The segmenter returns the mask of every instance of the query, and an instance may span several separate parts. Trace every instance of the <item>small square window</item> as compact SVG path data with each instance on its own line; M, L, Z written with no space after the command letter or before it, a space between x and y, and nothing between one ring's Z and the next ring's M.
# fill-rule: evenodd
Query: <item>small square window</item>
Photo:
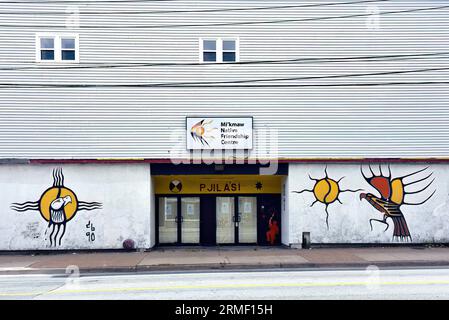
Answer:
M40 41L40 45L41 49L54 49L54 38L41 38Z
M75 51L73 50L62 50L62 60L70 60L74 61L75 59Z
M237 39L227 38L217 38L215 39L206 39L200 40L200 62L209 62L224 63L235 62L239 60L238 52L238 48L239 44Z
M54 50L41 50L41 52L40 59L43 60L53 60L55 59L54 54Z
M204 52L203 55L203 61L206 62L215 62L216 60L216 52Z
M223 52L223 62L235 62L236 60L236 56L235 52Z
M79 56L78 39L78 35L74 34L58 34L44 33L42 34L37 34L36 41L36 61L55 62L53 63L64 62L78 62Z
M214 40L204 40L203 45L203 50L206 51L216 51L216 41Z
M75 39L71 38L63 38L61 41L61 45L62 49L75 49Z
M223 43L223 50L226 51L235 51L235 41L233 40L224 40Z

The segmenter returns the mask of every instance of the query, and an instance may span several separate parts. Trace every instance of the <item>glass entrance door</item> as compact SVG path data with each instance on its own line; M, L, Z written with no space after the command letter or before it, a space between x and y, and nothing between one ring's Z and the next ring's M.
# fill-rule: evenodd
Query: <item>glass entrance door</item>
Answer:
M216 197L216 240L217 244L239 244L237 243L253 244L257 243L257 197Z
M216 240L217 244L230 244L235 243L235 207L234 209L235 203L234 197L216 197Z
M160 197L158 203L159 210L158 225L159 243L164 244L173 244L178 242L178 199L175 197Z
M158 240L160 244L198 244L200 241L200 197L160 197L158 201L158 215Z
M181 235L181 243L188 244L198 244L200 241L200 197L181 197L181 215L180 219Z
M238 197L238 237L239 243L252 244L257 242L257 197Z

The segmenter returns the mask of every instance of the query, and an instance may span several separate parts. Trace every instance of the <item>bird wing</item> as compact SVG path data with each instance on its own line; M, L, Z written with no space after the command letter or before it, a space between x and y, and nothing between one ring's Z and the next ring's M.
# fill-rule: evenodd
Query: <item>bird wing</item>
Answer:
M50 218L52 222L56 223L60 223L64 222L66 218L65 215L64 208L57 210L50 209Z
M389 178L381 176L374 176L366 179L368 183L376 189L380 194L382 199L386 201L386 200L390 199L392 191L391 184L391 182Z
M390 217L396 217L403 216L402 212L400 210L400 205L397 204L380 198L375 197L371 195L367 195L366 199L374 208Z

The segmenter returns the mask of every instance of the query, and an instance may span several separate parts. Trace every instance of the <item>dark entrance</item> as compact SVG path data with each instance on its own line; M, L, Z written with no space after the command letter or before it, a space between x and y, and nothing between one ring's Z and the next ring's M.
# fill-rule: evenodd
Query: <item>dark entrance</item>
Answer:
M261 195L225 195L180 195L176 196L168 195L158 195L156 199L157 221L157 240L159 244L190 244L197 244L209 246L220 245L254 244L263 245L279 245L281 241L281 220L280 195L265 194Z

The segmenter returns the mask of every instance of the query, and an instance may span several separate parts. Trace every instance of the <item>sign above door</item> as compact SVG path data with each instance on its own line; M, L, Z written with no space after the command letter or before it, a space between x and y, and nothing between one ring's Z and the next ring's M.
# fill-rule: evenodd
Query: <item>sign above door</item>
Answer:
M187 150L248 150L253 148L253 117L186 117L186 132Z
M275 175L271 176L243 175L169 175L165 176L153 176L155 194L280 194L283 176Z

